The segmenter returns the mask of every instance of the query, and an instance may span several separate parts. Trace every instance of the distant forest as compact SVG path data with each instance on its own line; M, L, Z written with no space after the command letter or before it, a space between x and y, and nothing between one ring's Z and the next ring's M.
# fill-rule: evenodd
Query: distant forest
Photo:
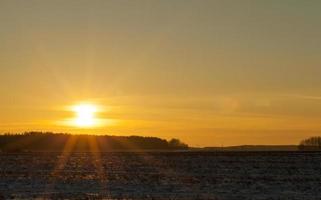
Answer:
M317 151L321 151L321 137L319 136L314 136L316 137L312 137L302 140L299 145L299 147L298 145L299 150L306 150L310 151L308 150Z
M40 132L28 132L21 134L6 134L0 135L0 150L4 152L39 151L49 151L53 152L68 151L82 152L95 151L119 151L142 150L183 150L188 149L188 146L177 139L166 140L155 137L127 136L89 135L75 135L62 133Z

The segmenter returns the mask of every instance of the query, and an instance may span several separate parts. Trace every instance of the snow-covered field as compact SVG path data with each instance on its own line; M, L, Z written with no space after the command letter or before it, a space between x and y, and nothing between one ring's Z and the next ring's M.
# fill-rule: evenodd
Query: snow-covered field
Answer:
M15 199L48 198L58 199L62 198L75 199L187 199L298 199L321 199L321 153L275 152L244 152L198 153L194 152L158 153L78 153L63 155L56 153L40 153L0 154L0 199Z

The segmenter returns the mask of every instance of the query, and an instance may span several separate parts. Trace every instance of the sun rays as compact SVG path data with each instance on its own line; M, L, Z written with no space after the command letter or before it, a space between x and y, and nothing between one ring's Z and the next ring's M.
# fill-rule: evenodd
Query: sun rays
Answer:
M80 153L75 149L79 140L78 136L70 136L68 140L67 140L61 153L59 157L51 174L51 179L45 188L45 192L46 194L50 194L54 188L59 178L62 174L62 172L65 168L71 155L75 153ZM101 194L108 195L107 180L107 175L103 165L100 147L95 137L90 136L85 136L86 138L86 142L88 143L89 151L87 152L81 152L83 153L87 153L91 154L91 159L93 163L92 163L95 168L96 172L98 175L101 186Z

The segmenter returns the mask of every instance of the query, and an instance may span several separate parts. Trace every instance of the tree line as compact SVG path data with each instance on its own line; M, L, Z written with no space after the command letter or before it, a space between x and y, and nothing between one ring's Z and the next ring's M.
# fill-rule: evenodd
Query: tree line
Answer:
M172 139L168 141L167 140L154 137L130 136L120 136L98 135L76 135L63 133L41 132L26 132L22 134L4 134L0 135L0 150L3 151L13 152L18 151L58 151L56 152L65 151L85 152L92 151L118 151L141 150L183 150L188 149L188 145L182 142L178 139Z
M321 150L321 137L319 136L314 136L316 137L311 137L303 140L301 141L298 147L299 150Z

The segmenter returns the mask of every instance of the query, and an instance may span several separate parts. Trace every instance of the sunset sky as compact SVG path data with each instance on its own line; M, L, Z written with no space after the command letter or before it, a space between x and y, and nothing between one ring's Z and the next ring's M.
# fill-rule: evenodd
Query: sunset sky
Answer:
M113 0L30 0L26 1L12 0L0 0L0 133L37 130L58 132L153 136L169 139L173 137L178 138L192 146L212 146L248 144L297 144L300 140L313 135L321 135L321 1L317 0L250 0L207 0ZM88 127L79 127L66 123L77 115L71 108L80 104L89 104L97 106L96 118L104 122L98 126Z

